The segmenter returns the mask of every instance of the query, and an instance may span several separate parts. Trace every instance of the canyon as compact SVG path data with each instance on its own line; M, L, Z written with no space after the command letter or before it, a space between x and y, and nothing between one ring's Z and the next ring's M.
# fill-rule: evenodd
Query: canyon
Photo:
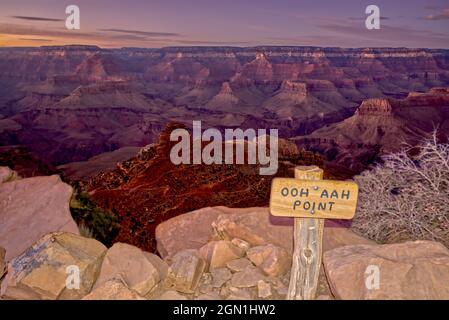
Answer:
M162 222L187 212L211 206L246 207L267 207L271 182L274 176L293 177L294 165L318 165L325 169L325 178L344 179L353 177L381 159L382 155L415 145L438 127L438 138L446 140L449 132L449 50L392 48L247 47L172 47L156 49L129 48L105 49L94 46L56 46L33 48L0 48L0 164L16 171L23 177L59 174L81 194L87 194L95 205L89 203L89 210L109 212L120 226L107 241L128 243L148 251L157 252L155 230ZM279 134L279 169L273 176L259 176L260 164L231 165L227 164L174 165L169 156L173 144L169 134L176 129L192 130L192 121L201 121L204 129L215 128L224 135L226 129L276 129ZM91 228L89 217L81 214L74 220Z
M189 126L193 120L202 120L206 127L225 128L278 128L280 137L289 138L308 135L327 125L340 122L353 115L358 106L366 99L405 99L410 92L425 92L435 87L447 87L449 83L449 51L433 49L369 48L352 49L308 47L173 47L157 49L124 48L118 49L104 49L94 46L56 46L32 48L0 48L0 146L22 146L41 160L55 166L84 161L103 153L129 147L141 147L156 142L159 134L168 122L175 121Z

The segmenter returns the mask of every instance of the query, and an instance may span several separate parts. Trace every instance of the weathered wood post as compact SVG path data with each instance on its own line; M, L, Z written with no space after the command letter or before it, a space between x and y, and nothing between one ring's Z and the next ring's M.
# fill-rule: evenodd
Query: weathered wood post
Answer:
M322 250L322 242L325 219L353 219L356 209L358 194L358 187L356 183L348 181L337 181L323 180L323 170L316 166L297 166L295 170L295 178L277 178L273 179L270 198L270 213L275 216L294 217L294 247L290 282L287 299L292 300L309 300L315 298L321 264Z
M290 282L287 297L288 300L309 300L314 299L317 287L321 263L322 247L322 241L324 226L324 219L304 218L294 218L294 250L292 260L292 265ZM323 179L323 170L316 166L299 166L295 168L295 179L310 180L319 180Z

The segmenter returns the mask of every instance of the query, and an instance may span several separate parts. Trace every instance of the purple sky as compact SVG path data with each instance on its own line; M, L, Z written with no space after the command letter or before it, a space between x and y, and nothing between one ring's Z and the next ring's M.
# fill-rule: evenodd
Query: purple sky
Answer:
M55 0L0 0L0 46L30 46L72 44L93 44L105 47L122 47L126 46L147 47L209 45L251 46L262 45L302 45L356 47L408 47L449 48L449 0L391 0L387 1L341 0L260 0L256 1L248 0L149 0L145 1L129 0L102 0L98 1L76 0L65 1ZM81 29L76 31L65 29L65 7L70 4L77 4L81 9ZM365 7L373 3L380 7L382 18L380 30L366 30L365 25Z

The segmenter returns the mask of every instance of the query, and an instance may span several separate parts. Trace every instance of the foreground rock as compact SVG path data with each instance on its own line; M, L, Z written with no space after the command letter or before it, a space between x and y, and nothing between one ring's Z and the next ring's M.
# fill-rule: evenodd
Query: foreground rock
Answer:
M292 260L291 256L286 249L279 247L269 244L271 245L261 246L255 247L248 250L247 255L250 261L260 268L266 275L275 277L284 275L291 268Z
M128 288L133 290L140 295L144 296L150 292L166 275L168 266L158 257L150 253L144 252L138 248L124 243L116 243L107 251L102 264L100 274L94 288L96 289L101 287L111 280L118 279L122 281ZM114 288L120 289L120 285L114 284Z
M193 249L188 250L184 250L176 254L172 259L172 263L168 271L166 283L168 287L172 287L179 292L188 293L193 293L197 287L201 277L206 268L206 262L201 257L198 251Z
M209 241L212 233L212 222L216 220L218 216L224 214L231 213L236 209L232 209L225 207L208 207L180 215L165 221L158 225L156 229L157 249L163 258L174 254L185 249L199 249Z
M211 240L243 241L252 246L258 246L272 244L292 252L293 236L293 219L271 216L268 209L264 207L244 208L210 207L183 214L159 224L156 230L156 236L159 252L163 258L185 249L198 249L205 245ZM323 238L323 252L340 246L356 244L373 244L375 243L356 234L349 229L335 222L327 222Z
M449 299L449 250L441 244L429 241L417 241L386 245L357 245L338 248L325 253L323 259L325 269L333 293L337 299L441 299L445 300ZM364 282L368 281L373 285L372 279L366 278L370 273L369 268L367 274L365 273L369 266L379 269L379 289L368 289Z
M9 263L7 276L2 284L2 294L9 299L79 299L89 293L98 275L106 247L98 241L69 233L58 232L46 235L23 253ZM75 275L74 267L79 269L79 288L77 288L77 281L69 278L70 274Z
M245 251L240 248L236 246L230 241L219 240L210 242L204 246L199 250L201 257L206 261L207 265L207 269L211 269L223 267L227 264L226 263L232 260L240 258L245 254Z
M77 226L71 216L69 206L69 201L72 194L72 188L68 185L62 182L58 175L52 176L36 177L5 182L0 184L0 245L6 249L6 261L10 261L24 251L49 232L64 231L79 234Z
M128 288L121 280L117 279L112 279L105 282L101 285L96 288L90 293L83 298L83 300L146 300L136 292Z

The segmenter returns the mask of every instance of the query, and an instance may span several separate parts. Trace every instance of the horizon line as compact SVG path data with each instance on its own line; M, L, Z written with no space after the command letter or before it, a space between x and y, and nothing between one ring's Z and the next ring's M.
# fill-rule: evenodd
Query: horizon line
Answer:
M106 50L127 49L135 49L158 50L162 49L185 48L227 48L238 49L261 48L265 47L270 48L313 48L336 49L401 49L418 50L416 49L425 50L449 50L449 47L445 48L441 47L410 47L400 46L396 47L380 46L351 47L347 46L325 46L303 45L273 45L265 44L267 45L244 46L220 45L185 45L173 46L151 47L137 47L133 46L115 47L103 47L93 44L65 44L61 45L52 45L30 46L4 46L0 45L0 49L4 48L7 49L22 49L41 48L43 49L47 48L70 47L93 47Z

